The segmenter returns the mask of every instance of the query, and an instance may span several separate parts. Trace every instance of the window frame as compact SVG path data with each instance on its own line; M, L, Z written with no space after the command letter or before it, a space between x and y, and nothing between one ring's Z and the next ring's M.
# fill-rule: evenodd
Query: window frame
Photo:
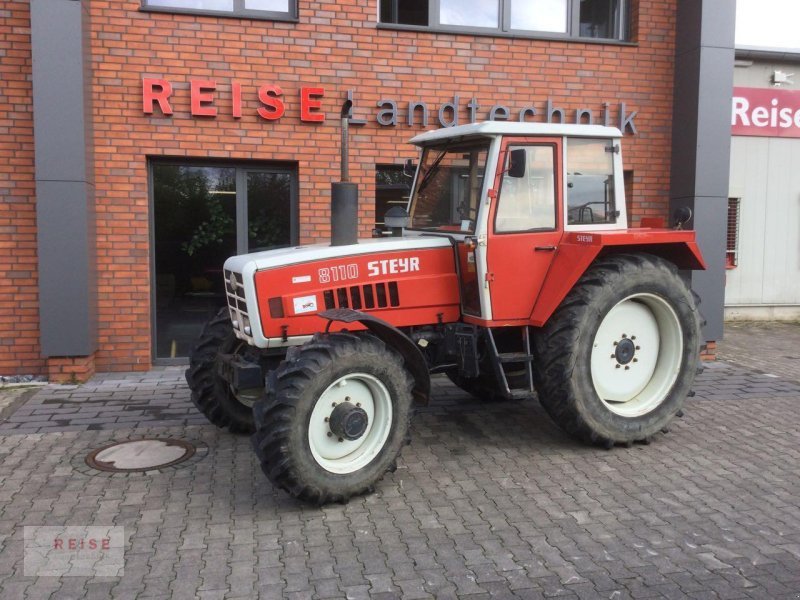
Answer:
M288 0L289 8L288 12L246 9L244 4L245 0L232 0L234 8L230 11L225 11L204 9L163 6L150 4L152 0L141 0L139 11L146 12L206 16L258 20L298 22L298 0Z
M441 24L440 0L429 0L428 26L381 22L380 17L380 0L376 4L378 29L393 29L448 33L463 33L496 37L504 37L566 41L579 41L583 43L609 44L635 46L631 39L633 28L629 21L632 14L631 3L636 0L620 0L619 17L615 26L617 37L608 38L580 37L580 0L567 0L567 31L563 33L559 32L518 29L512 29L510 25L511 17L511 5L514 0L497 0L499 7L499 24L497 28ZM397 15L397 0L392 0L392 15Z

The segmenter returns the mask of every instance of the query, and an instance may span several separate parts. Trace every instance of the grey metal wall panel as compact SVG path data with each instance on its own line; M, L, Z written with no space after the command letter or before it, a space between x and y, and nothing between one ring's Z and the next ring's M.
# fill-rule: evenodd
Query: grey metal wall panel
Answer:
M730 151L730 106L733 83L735 0L679 0L677 16L675 78L673 116L671 207L689 206L694 212L692 223L709 270L692 273L692 286L701 297L703 314L708 321L703 333L706 340L720 340L723 334L726 224Z
M39 269L41 302L40 313L42 336L42 352L44 356L57 356L90 355L94 350L94 331L87 325L92 322L91 314L94 310L90 273L90 266L85 259L90 247L94 242L86 216L88 190L86 182L55 182L39 181L37 185L37 219L40 224L46 224L44 234L40 225L38 251L46 259L41 261Z
M94 191L91 183L92 157L90 94L85 93L91 80L89 54L86 37L88 13L83 3L72 0L31 0L31 35L33 66L34 137L37 203L37 239L39 266L39 299L41 352L43 356L84 356L96 351L96 297L94 239Z
M81 3L70 0L31 0L31 26L33 69L32 75L34 92L33 99L35 126L34 127L36 179L73 181L86 179L85 136L84 77Z

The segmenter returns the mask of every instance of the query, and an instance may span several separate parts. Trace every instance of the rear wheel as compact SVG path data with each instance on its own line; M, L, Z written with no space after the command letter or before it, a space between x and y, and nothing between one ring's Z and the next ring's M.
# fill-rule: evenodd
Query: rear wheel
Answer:
M205 326L190 356L190 365L185 374L186 380L191 390L191 398L196 407L203 413L210 422L220 428L226 428L233 433L252 433L254 429L252 407L256 398L237 395L226 380L217 371L217 357L220 353L246 356L254 350L239 339L234 334L227 308L222 308Z
M407 442L410 417L412 413L412 380L400 356L375 337L365 334L315 334L311 342L290 350L285 360L269 379L265 398L257 402L254 408L256 431L252 439L262 469L272 483L300 499L319 504L347 499L371 490L387 471L392 471L402 446Z
M535 376L540 402L557 424L570 434L582 440L607 445L647 440L666 427L679 411L691 388L697 368L699 349L699 321L692 293L671 263L650 255L618 255L601 259L586 272L535 339L536 368Z

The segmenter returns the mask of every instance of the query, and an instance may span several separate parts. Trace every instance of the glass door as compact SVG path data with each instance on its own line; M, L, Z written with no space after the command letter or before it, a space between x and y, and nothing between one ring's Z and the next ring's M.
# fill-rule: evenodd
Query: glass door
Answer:
M296 222L293 172L285 169L166 163L152 163L153 216L154 310L154 359L163 362L188 356L205 323L226 302L222 272L224 261L232 255L289 245L296 241Z

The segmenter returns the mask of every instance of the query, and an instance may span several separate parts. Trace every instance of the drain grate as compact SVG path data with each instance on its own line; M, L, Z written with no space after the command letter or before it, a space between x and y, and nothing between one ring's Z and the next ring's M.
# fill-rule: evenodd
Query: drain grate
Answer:
M105 445L92 451L81 460L80 471L89 474L100 472L110 475L160 472L172 470L192 464L207 454L207 445L200 443L191 443L187 441L170 438L146 438L121 441ZM77 460L72 465L78 468Z

